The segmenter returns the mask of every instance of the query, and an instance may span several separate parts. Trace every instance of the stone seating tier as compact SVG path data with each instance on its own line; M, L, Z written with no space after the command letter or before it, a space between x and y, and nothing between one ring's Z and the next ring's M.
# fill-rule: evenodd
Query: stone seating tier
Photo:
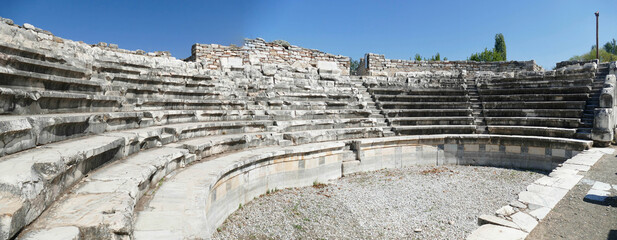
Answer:
M383 114L389 118L392 117L437 117L460 116L471 116L472 112L472 109L386 109L382 110Z
M422 125L474 125L474 118L470 116L449 116L447 117L437 117L439 118L433 117L394 117L388 118L388 122L393 126L399 126Z
M479 85L479 88L484 89L514 88L528 88L551 87L562 87L581 86L585 86L590 85L593 81L592 77L588 79L572 80L559 80L561 81L553 80L544 80L524 82L490 82L483 84Z
M504 125L527 126L538 126L555 127L572 128L576 128L580 126L581 122L580 118L562 118L540 117L484 117L488 125Z
M434 95L374 95L376 100L382 102L465 102L469 101L469 97L467 96Z
M550 117L573 118L580 118L583 113L583 109L485 109L484 112L485 117Z
M488 102L509 101L585 101L590 98L589 93L572 93L570 94L527 94L505 95L484 95L480 96L480 100Z
M466 101L462 102L385 102L377 101L377 105L383 109L465 109L470 108L470 104Z
M0 46L0 65L5 66L9 66L15 69L27 72L34 72L38 73L58 76L62 77L84 79L90 74L85 70L68 65L58 63L54 62L50 62L29 58L13 55L5 54L1 45Z
M571 87L565 87L531 88L510 88L488 89L478 89L480 96L485 95L507 95L530 94L562 94L583 93L587 93L591 92L592 88L591 86L575 86Z

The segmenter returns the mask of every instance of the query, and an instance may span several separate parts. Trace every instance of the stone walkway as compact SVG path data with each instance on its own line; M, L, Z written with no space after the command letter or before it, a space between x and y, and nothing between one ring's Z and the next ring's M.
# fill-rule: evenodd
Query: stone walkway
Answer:
M588 172L584 173L584 177L555 207L538 225L529 235L526 239L587 239L591 240L596 239L617 239L617 158L616 153L604 155Z

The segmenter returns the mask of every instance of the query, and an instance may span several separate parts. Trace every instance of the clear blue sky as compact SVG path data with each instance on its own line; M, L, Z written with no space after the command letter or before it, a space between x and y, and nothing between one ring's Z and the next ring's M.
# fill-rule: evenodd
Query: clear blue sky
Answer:
M600 11L600 45L617 36L617 1L543 0L491 1L380 1L371 0L351 1L322 0L298 1L292 0L270 1L265 0L245 1L236 0L214 1L140 1L136 0L118 1L59 1L1 0L0 16L13 19L17 24L30 23L64 38L84 41L91 44L102 42L115 43L124 49L154 51L163 50L170 51L177 58L189 57L191 44L198 43L241 44L243 38L262 37L268 41L283 39L295 45L348 56L358 59L368 52L383 54L390 59L407 59L417 53L427 57L437 52L451 60L465 60L471 53L493 47L495 33L504 33L509 60L535 60L546 68L552 68L555 63L590 50L591 45L595 44L595 11Z

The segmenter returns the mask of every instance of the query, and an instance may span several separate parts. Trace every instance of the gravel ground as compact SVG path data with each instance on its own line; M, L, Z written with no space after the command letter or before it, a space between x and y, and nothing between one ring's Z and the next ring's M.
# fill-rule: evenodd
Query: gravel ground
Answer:
M450 166L440 167L413 167L356 174L324 184L319 184L309 187L281 190L267 194L250 202L231 215L212 237L216 239L463 239L472 231L477 228L477 216L491 213L517 198L517 194L528 185L543 175L540 173L488 167Z

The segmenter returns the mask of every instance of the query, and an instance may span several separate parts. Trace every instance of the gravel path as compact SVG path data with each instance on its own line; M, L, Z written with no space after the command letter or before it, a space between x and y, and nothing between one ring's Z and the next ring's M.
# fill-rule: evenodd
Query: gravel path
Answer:
M413 167L356 174L324 184L317 184L312 187L280 190L263 196L250 202L230 216L214 235L213 239L463 239L472 231L477 228L477 216L484 214L491 214L499 208L516 199L518 193L531 183L543 175L539 173L487 167L451 166L439 167Z

